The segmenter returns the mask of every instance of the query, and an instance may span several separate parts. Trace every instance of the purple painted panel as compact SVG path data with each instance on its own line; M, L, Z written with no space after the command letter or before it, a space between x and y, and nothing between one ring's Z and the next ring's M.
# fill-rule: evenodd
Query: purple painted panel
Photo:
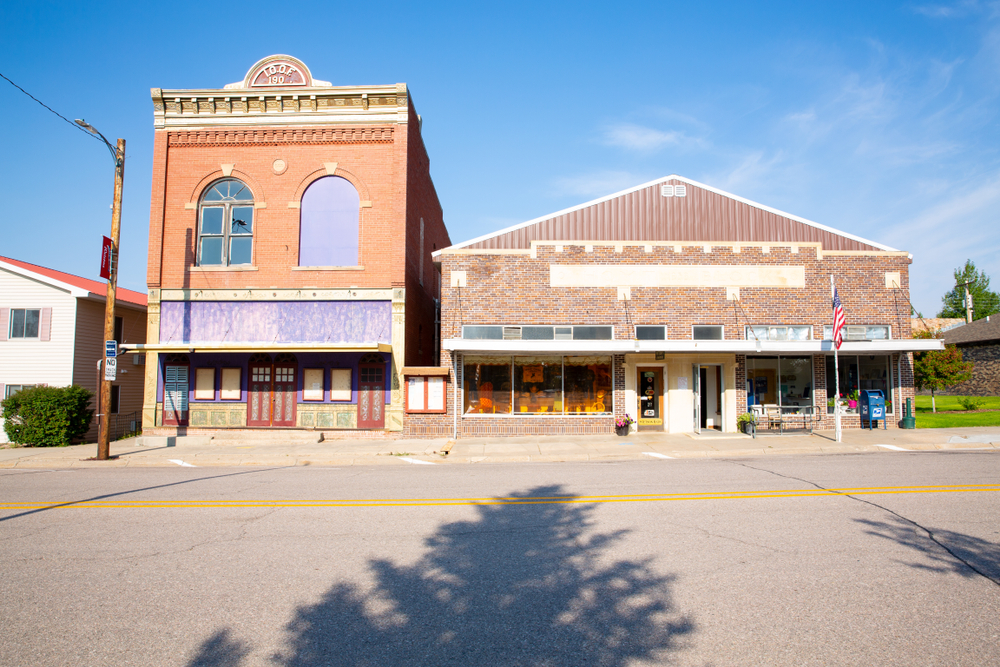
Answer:
M161 302L160 342L194 344L205 343L391 343L391 301L351 301L327 302Z
M358 192L350 182L343 178L335 176L328 176L319 179L310 185L304 194L301 202L300 245L299 266L355 266L359 265L358 252L360 202Z

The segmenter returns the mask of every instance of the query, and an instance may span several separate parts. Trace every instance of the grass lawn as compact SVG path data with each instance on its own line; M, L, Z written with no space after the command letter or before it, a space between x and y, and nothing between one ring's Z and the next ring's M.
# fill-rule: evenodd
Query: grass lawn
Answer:
M986 412L969 412L964 410L957 400L961 397L953 396L938 396L935 401L938 413L931 413L931 397L920 395L915 398L915 415L917 428L938 428L992 426L1000 426L1000 396L986 397L981 397L985 402L981 410L993 410ZM942 411L961 411L956 413L942 413Z

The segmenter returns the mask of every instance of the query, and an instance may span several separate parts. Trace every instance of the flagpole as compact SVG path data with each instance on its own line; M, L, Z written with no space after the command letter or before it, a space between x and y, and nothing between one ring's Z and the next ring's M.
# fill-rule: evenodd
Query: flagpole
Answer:
M839 358L838 356L839 348L835 340L833 342L834 347L835 367L835 390L834 403L835 425L835 439L837 443L841 442L842 437L842 433L840 409L839 372ZM834 300L835 292L834 279L831 273L830 277L831 287L831 300ZM836 313L833 318L836 322Z

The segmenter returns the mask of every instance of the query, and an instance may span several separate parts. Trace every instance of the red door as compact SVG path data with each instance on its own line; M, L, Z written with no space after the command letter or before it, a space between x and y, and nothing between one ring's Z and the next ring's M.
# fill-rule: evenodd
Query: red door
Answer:
M247 422L248 426L271 426L272 366L269 360L265 363L251 361L250 370L249 400Z
M296 423L296 400L297 396L296 373L296 365L275 363L274 370L273 406L272 426L294 427Z
M359 368L359 388L357 425L358 429L369 428L384 428L384 362L380 364L361 364Z

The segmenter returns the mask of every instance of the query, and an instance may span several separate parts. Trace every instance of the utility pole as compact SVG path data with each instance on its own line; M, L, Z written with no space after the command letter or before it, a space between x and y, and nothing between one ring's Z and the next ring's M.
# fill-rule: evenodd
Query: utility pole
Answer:
M965 288L965 296L966 322L967 324L972 322L973 310L973 298L969 286L972 282L961 283L956 286Z
M116 286L117 280L120 230L126 141L122 138L117 139L117 148L113 147L101 133L85 121L77 119L76 123L103 141L111 152L115 163L114 197L112 208L111 243L111 264L107 287L104 329L104 341L114 340ZM100 427L98 443L97 460L110 460L110 429L111 381L107 374L107 357L105 356L104 366L105 372L100 388L100 412L99 419Z

